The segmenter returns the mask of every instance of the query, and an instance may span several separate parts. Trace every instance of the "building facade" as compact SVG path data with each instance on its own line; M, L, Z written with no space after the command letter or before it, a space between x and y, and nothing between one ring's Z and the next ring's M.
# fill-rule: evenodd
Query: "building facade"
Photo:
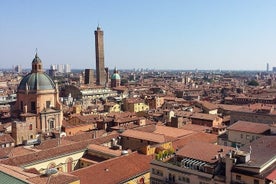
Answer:
M85 79L84 83L90 85L92 85L94 81L94 71L91 69L85 69Z
M14 121L12 127L13 127L12 132L13 137L16 141L16 144L21 144L26 141L36 138L40 134L47 134L55 132L59 132L62 124L63 116L62 110L62 106L59 101L59 93L57 85L53 82L51 78L43 71L42 66L42 62L36 54L32 62L32 71L23 78L20 83L17 90L17 101L15 105L15 114L21 121ZM20 134L22 126L28 126L22 122L27 123L29 128L25 129L31 131L27 138L25 135L26 133L25 131L23 136ZM18 123L23 125L17 126L16 124Z

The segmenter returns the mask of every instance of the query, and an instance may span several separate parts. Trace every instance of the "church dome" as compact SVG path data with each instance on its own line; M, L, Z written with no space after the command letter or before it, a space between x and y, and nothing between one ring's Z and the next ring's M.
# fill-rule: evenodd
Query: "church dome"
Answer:
M121 78L119 74L118 73L114 73L111 77L111 79L116 80L120 80Z
M27 85L28 86L28 90L51 90L55 89L55 84L52 80L47 74L38 72L40 73L30 73L25 76L21 81L19 85L18 90L26 90Z
M111 77L111 81L112 79L115 80L120 80L121 78L119 74L118 75L118 71L116 67L114 68L114 72L112 76Z
M18 90L51 90L55 89L55 84L52 80L47 74L43 72L42 67L42 61L41 61L36 52L35 57L32 62L32 69L31 73L27 74L21 81L18 87Z

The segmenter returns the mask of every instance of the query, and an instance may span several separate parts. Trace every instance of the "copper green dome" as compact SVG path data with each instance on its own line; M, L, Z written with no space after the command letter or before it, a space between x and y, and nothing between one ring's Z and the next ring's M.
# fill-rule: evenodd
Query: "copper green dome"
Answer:
M41 61L36 52L35 57L32 62L32 69L31 73L27 74L21 81L18 87L18 90L51 90L55 89L55 84L52 80L47 74L43 72L42 67L42 61Z
M45 73L40 73L41 72L37 73L30 73L25 76L21 81L18 87L18 90L26 90L26 86L28 89L29 90L51 90L55 89L55 84L49 76Z
M120 80L121 78L119 74L118 73L114 73L111 77L111 79Z

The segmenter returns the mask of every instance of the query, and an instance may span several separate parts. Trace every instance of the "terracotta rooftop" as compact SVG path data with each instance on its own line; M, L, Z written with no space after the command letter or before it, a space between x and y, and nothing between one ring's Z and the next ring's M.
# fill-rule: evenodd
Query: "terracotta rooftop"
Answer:
M38 145L34 147L35 149L42 150L49 149L54 147L66 145L74 143L74 142L60 138L62 139L53 139L42 141L41 144Z
M78 177L71 174L60 172L56 173L49 176L39 176L27 179L29 181L36 184L46 184L44 183L51 184L65 184L72 183L78 181L79 181L79 179Z
M114 121L114 122L119 123L124 123L129 122L138 121L140 118L136 116L132 116L134 117L130 117L116 118Z
M265 178L272 181L275 181L276 179L276 169L275 169Z
M232 125L229 128L228 126L228 130L235 131L247 132L252 133L261 134L269 130L270 130L270 129L269 125L260 123L257 123L245 121L238 121Z
M218 107L224 110L231 111L239 110L241 107L241 105L234 105L222 104L218 104Z
M128 117L132 116L136 116L136 114L131 112L111 112L107 114L107 117L118 118Z
M125 131L121 134L121 136L134 138L139 139L150 141L157 143L162 143L166 142L165 136L160 134L155 133L145 132L137 130L133 130L129 129Z
M144 126L140 126L134 129L137 130L147 132L154 132L156 129L156 125L154 124L149 124L151 125Z
M202 142L197 142L193 141L188 143L182 148L178 151L177 150L176 155L184 157L191 158L196 160L203 161L209 163L214 163L218 161L219 160L214 157L220 153L222 157L229 152L229 151L234 149L235 148L218 145L215 145L210 143ZM219 151L222 150L222 152Z
M276 113L275 109L274 111L275 106L270 104L265 104L255 103L257 104L252 104L245 106L243 106L236 110L236 111L241 112L256 113L256 112L263 113L271 114L275 115Z
M35 174L24 172L22 168L18 167L12 166L1 164L0 165L0 171L5 173L9 175L19 179L23 181L27 182L27 179L32 177L36 177L37 175ZM29 181L28 183L30 183Z
M108 147L100 145L93 144L89 144L91 145L88 145L88 150L92 150L98 152L114 156L118 157L116 156L121 156L121 151L119 150L113 150L108 148Z
M4 147L6 148L1 148L0 151L0 158L10 158L24 155L36 152L38 151L35 150L22 147Z
M76 134L72 136L68 136L61 138L65 140L77 142L89 139L98 138L102 136L102 135L106 133L106 131L102 130L96 130L98 131L83 132L79 132Z
M135 176L137 176L146 172L149 172L150 168L150 163L152 159L152 156L148 156L140 154L136 152L131 154L107 160L98 164L92 165L72 172L71 175L72 174L79 177L80 179L81 184L99 184L97 183L106 184L110 184L119 183L127 180Z
M213 121L214 120L219 117L218 116L218 115L211 114L199 113L193 113L191 117L191 118L200 119Z
M207 101L199 101L198 103L202 105L202 107L203 107L209 110L214 110L218 108L218 106L217 105Z
M182 137L174 141L173 142L173 146L175 150L183 147L187 144L194 141L204 142L213 144L217 142L217 135L208 133L200 132L196 132L194 133L184 137Z
M161 134L165 135L166 136L177 138L189 135L193 133L193 131L186 130L172 127L164 126L157 125L155 131L154 129L154 133Z
M9 143L14 143L15 142L13 138L8 134L2 134L4 135L0 135L0 144Z
M119 134L111 134L111 135L104 137L96 139L92 139L84 140L83 141L70 144L56 147L54 147L37 152L24 155L11 158L3 160L0 161L0 163L17 166L22 166L37 162L44 160L50 159L54 157L77 151L85 150L89 144L102 144L109 141L113 138Z
M199 132L205 132L207 130L211 130L211 127L204 126L200 125L192 124L187 124L183 126L182 125L181 129L194 131Z

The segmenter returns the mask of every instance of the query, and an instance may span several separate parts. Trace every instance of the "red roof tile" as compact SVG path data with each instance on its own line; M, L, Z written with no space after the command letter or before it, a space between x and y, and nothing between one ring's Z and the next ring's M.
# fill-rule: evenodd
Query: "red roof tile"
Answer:
M79 177L80 179L81 184L92 184L96 183L107 184L112 184L121 182L126 180L132 177L137 175L142 174L148 171L149 172L150 167L150 163L152 159L152 156L148 156L140 154L136 152L131 154L119 157L112 159L84 168L75 171L70 174L72 174Z
M165 136L160 134L154 133L146 132L135 130L127 129L129 130L124 131L121 135L121 136L134 138L139 139L150 141L157 143L162 143L166 142Z
M88 150L92 150L98 152L105 153L103 154L108 154L114 156L119 156L121 155L121 151L119 150L114 150L107 148L109 147L94 144L90 144L89 146L88 144Z
M196 141L204 142L213 144L217 142L217 135L208 133L201 132L198 132L194 133L184 137L182 137L174 141L173 142L173 146L175 150L181 148L187 144L191 142Z
M228 126L228 130L236 131L247 132L252 133L261 134L269 130L270 130L270 129L269 125L260 123L257 123L245 121L238 121L232 125L229 128Z
M79 178L76 176L66 173L58 172L58 173L48 176L39 176L27 179L31 182L38 184L46 184L44 183L51 184L66 184L71 183L77 181L79 181Z
M157 125L155 130L154 133L162 134L166 136L177 138L179 137L186 136L193 133L193 131L186 130L172 127L164 126Z
M232 150L235 148L218 145L202 142L197 142L193 141L195 142L190 142L178 151L175 154L183 157L191 158L196 160L203 161L209 163L214 163L218 161L218 160L214 157L220 153L222 157L223 156L231 150ZM218 152L221 150L223 150L222 152Z
M111 134L111 135L104 137L96 139L92 139L84 140L83 141L70 144L66 145L62 145L60 146L47 149L37 152L11 158L3 160L0 163L8 164L9 165L20 166L36 162L47 159L50 159L56 156L63 155L69 153L75 152L76 151L80 151L86 149L88 145L93 143L96 144L102 144L109 141L113 138L118 136L118 134Z
M265 178L272 181L276 180L276 169L275 169Z

